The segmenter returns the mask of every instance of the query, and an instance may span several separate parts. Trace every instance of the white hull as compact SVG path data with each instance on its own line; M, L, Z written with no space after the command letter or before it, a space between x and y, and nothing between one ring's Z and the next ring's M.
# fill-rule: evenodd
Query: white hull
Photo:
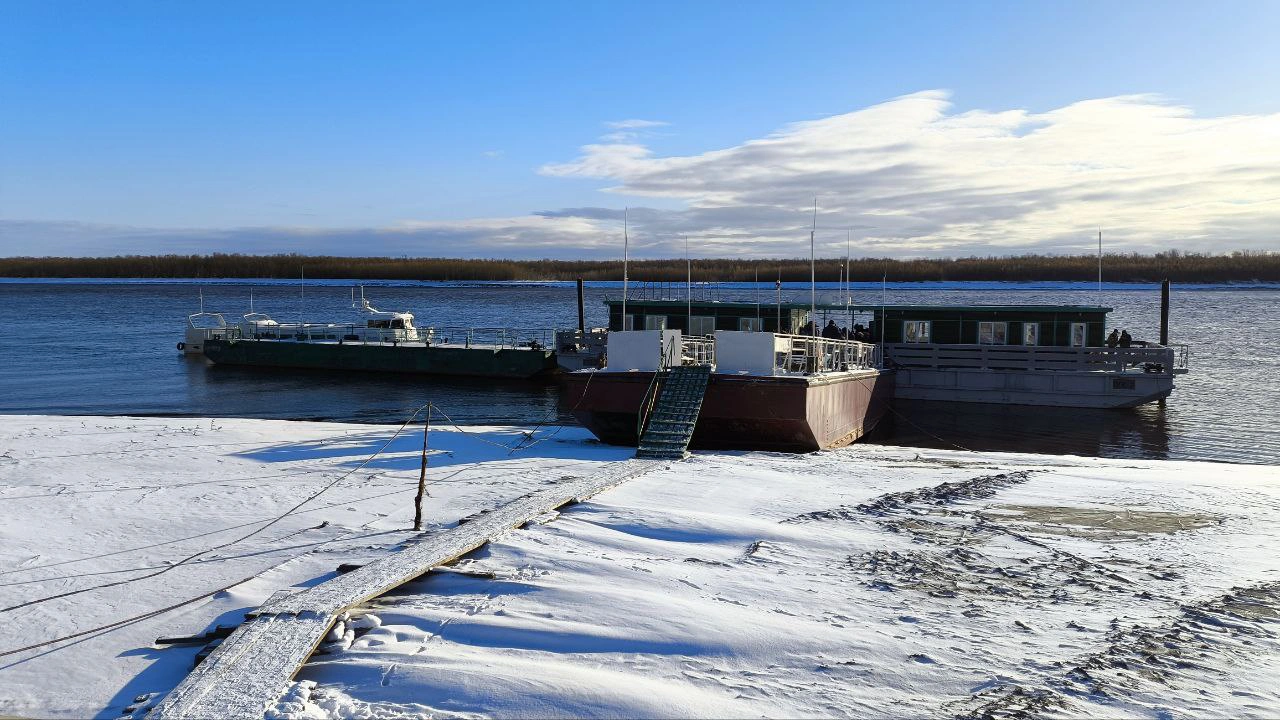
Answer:
M1165 373L1123 372L1082 372L976 369L939 369L899 368L895 396L902 399L1035 406L1091 408L1127 408L1159 400L1168 396L1174 388L1173 376Z

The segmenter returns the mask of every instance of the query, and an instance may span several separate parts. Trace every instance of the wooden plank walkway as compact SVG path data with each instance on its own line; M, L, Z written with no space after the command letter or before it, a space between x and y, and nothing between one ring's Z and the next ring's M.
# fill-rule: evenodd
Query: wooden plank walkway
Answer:
M635 459L611 464L594 474L529 494L449 530L425 537L400 551L314 587L294 593L273 596L146 716L154 720L221 718L260 718L281 697L292 679L343 612L414 579L481 546L497 536L571 502L584 499L662 465L666 461Z

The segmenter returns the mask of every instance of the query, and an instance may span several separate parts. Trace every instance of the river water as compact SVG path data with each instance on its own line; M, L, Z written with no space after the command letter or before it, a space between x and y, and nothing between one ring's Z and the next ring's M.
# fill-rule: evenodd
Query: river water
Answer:
M571 421L559 413L555 384L399 376L381 377L333 372L254 369L214 366L176 351L188 315L199 310L201 293L206 310L224 312L232 322L252 307L283 321L334 321L351 319L351 282L307 282L267 281L52 280L48 281L0 281L0 413L174 415L301 419L386 423L400 422L415 408L430 400L460 423L518 424ZM1280 286L1174 286L1170 341L1192 347L1191 373L1180 378L1168 402L1129 410L1057 410L943 403L898 403L893 422L875 433L874 442L917 446L1126 457L1280 463L1280 435L1273 427L1280 414ZM366 282L366 294L379 309L414 311L419 325L536 328L576 325L576 297L573 283ZM1159 291L1156 285L1093 285L1064 283L916 283L852 287L855 303L986 304L1102 304L1112 308L1111 325L1128 329L1136 339L1158 339ZM714 290L722 300L760 300L765 312L776 295L772 284L720 286ZM616 283L587 283L587 325L605 324L604 296L620 293ZM784 299L808 300L808 287L783 287ZM836 291L833 284L818 287L826 295Z

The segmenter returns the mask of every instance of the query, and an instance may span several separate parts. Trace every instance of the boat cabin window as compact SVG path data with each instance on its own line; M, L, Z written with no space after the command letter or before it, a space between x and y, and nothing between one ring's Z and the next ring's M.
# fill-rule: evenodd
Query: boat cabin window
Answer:
M403 320L399 318L389 320L369 320L366 326L370 328L391 329L404 329L405 325Z
M690 324L689 335L709 336L714 334L715 326L715 316L692 316L690 319Z
M645 330L665 330L667 318L662 315L645 315Z
M623 317L623 325L622 329L625 331L631 331L635 329L635 314L625 314Z
M739 331L756 332L762 331L762 322L761 318L751 318L745 317L743 318L739 318L738 327Z
M1030 346L1034 346L1038 345L1038 337L1039 323L1029 322L1023 322L1023 345Z
M904 321L903 326L903 342L908 343L927 343L931 342L931 321Z
M1086 346L1087 332L1085 323L1071 323L1071 347L1082 347Z
M979 322L979 335L978 340L979 344L990 345L1003 345L1007 344L1007 322Z

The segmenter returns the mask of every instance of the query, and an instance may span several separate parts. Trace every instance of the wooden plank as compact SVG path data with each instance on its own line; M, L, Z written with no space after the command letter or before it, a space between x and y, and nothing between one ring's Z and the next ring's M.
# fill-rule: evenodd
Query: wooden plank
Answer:
M594 474L529 494L449 530L424 537L409 547L314 587L294 593L274 595L253 617L239 628L161 702L146 717L161 720L184 718L260 718L277 700L341 613L480 547L493 538L568 503L581 500L662 465L665 461L634 459L609 465Z

